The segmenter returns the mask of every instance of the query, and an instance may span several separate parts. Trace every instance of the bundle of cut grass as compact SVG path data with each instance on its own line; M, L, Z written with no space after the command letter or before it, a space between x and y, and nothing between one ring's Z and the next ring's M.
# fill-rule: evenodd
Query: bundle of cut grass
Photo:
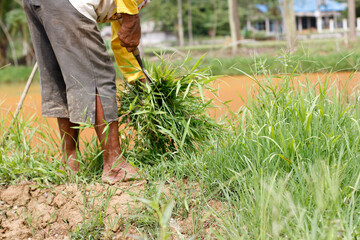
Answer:
M163 158L169 157L183 150L190 152L194 150L202 143L216 130L220 129L220 125L206 113L209 107L213 107L210 100L204 99L203 90L213 90L207 85L216 78L207 74L207 69L197 69L200 63L202 58L197 61L191 69L184 67L184 64L179 67L169 64L160 57L161 61L159 65L151 67L150 72L154 82L145 84L138 82L132 85L124 83L119 88L118 100L120 104L119 113L120 123L125 124L123 135L122 145L125 149L126 154L134 157L142 163L151 164L158 162ZM185 63L189 62L191 58L186 58Z

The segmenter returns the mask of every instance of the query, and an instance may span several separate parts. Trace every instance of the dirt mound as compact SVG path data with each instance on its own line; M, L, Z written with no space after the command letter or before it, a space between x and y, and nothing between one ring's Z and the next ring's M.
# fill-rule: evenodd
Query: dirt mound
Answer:
M0 239L70 239L70 233L76 231L86 223L93 223L93 226L98 227L95 222L98 217L103 218L103 226L101 238L108 239L134 239L130 236L141 236L134 225L126 226L127 218L136 214L142 208L146 208L137 199L143 195L146 185L145 181L140 182L122 183L111 186L98 184L88 185L76 185L74 184L45 187L29 183L13 186L6 188L0 188ZM179 236L192 236L194 223L190 213L187 218L171 219L170 223L171 230ZM202 224L204 232L208 232L210 225L209 223ZM167 196L172 194L166 187L164 191ZM215 202L210 205L218 206L219 204ZM199 194L199 188L194 191Z

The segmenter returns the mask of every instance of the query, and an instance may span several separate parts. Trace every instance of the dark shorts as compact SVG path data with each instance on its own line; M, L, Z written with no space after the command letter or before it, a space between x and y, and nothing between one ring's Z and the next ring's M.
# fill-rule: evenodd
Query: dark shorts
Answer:
M95 111L96 91L99 94L103 109L106 121L110 123L118 118L116 98L116 94L115 73L112 61L107 52L105 45L97 27L97 24L84 16L74 8L68 0L23 0L23 5L25 10L39 68L41 86L42 104L42 115L46 117L65 118L69 118L71 122L78 123L95 123Z

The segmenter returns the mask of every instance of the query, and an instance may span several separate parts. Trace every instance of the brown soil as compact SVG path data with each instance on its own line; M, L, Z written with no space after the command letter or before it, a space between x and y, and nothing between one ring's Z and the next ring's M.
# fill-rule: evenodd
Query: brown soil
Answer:
M95 211L105 199L97 196L102 194L108 190L104 186L98 185L88 186L84 189L76 185L61 185L42 189L37 186L33 186L29 184L22 184L24 185L12 186L0 191L0 236L3 239L60 239L69 238L69 231L74 231L76 227L90 217L89 211ZM128 184L121 184L114 188L115 193L111 200L106 212L107 219L115 219L118 214L129 215L131 209L136 202L127 191L137 194L143 189L143 183L132 183ZM117 234L121 234L121 226L117 224L114 226L107 226L112 228ZM90 202L95 200L95 203Z
M236 111L247 103L248 95L252 89L257 89L257 85L254 80L246 76L226 76L218 79L214 83L213 87L218 89L217 93L218 97L215 102L219 103L221 102L230 101L228 104L232 111ZM360 77L360 73L341 72L332 74L324 73L304 74L294 77L294 84L299 84L304 83L308 80L313 83L315 83L319 81L323 82L329 78L330 82L335 84L341 89L347 89L350 93L354 91L359 91ZM260 82L264 81L265 77L263 76L255 76L256 80ZM273 80L275 84L281 81L281 79L274 77ZM218 116L222 113L220 109L220 113L219 110L216 115ZM212 95L208 95L208 97L213 97Z
M142 212L146 207L136 199L143 196L146 185L145 181L140 182L122 183L111 186L97 184L82 186L73 184L56 186L41 188L40 186L27 183L6 188L0 189L0 239L70 239L70 233L73 232L85 222L89 222L95 214L100 212L105 214L105 226L103 230L103 239L135 239L131 236L142 236L136 226L136 221L132 220ZM191 210L187 217L173 217L170 221L170 230L177 236L190 237L194 232L193 226L200 223L193 223L192 210ZM208 220L202 222L196 227L201 227L204 235L208 232L211 226L212 221L210 217ZM179 193L166 186L164 192L168 199L174 198ZM221 203L214 201L210 201L209 205L212 209L219 210L221 207ZM192 198L199 196L200 192L198 187L193 187ZM103 208L104 204L108 198L109 202L108 208ZM189 192L190 188L185 191Z
M232 111L235 111L246 104L247 100L247 95L252 87L256 89L254 81L248 77L244 76L226 76L218 79L214 82L213 87L218 89L216 98L214 102L217 103L229 101L228 105ZM41 117L41 100L39 83L33 83L23 105L22 115L27 117L32 116L39 117L38 126L40 130L50 131L47 126L41 124L47 121L54 136L58 133L58 127L55 119L45 119ZM25 83L17 84L2 85L0 89L0 115L9 123L15 110L23 90ZM296 79L303 83L307 79L313 82L317 82L319 79L323 80L330 77L331 81L336 83L341 88L345 87L352 92L360 84L360 73L356 73L353 75L349 72L329 73L303 74L296 78ZM87 139L91 138L96 133L91 129L87 129L80 134L82 139L86 138ZM220 116L223 112L220 108L220 110L210 112L216 117ZM207 97L214 98L213 94L206 93ZM257 76L258 80L262 80L263 76ZM275 79L275 82L279 82L279 79Z

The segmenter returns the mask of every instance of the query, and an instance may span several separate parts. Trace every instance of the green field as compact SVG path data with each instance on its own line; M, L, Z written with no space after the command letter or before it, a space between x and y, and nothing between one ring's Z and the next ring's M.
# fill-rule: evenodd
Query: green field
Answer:
M122 222L123 230L136 229L131 233L139 239L345 239L356 239L360 237L360 115L358 92L346 93L327 81L314 84L309 81L295 88L293 75L283 76L279 84L275 85L271 72L266 71L267 80L257 81L259 89L245 107L236 112L226 111L224 117L217 122L223 126L222 131L213 131L204 142L198 144L195 151L183 149L169 157L159 158L157 163L150 165L133 162L147 172L148 182L140 195L133 194L141 203L134 206L130 215L120 215L112 221ZM85 144L80 161L81 172L72 177L60 170L59 147L56 141L51 139L49 131L44 131L31 127L36 119L21 119L0 151L0 180L2 188L29 181L39 189L51 189L58 185L77 185L84 197L84 207L98 198L102 201L99 208L89 208L84 215L82 223L70 231L72 239L110 239L117 233L110 230L104 214L113 195L109 186L103 195L85 197L87 186L99 182L101 174L101 151L95 140ZM36 218L24 222L35 236L40 229L36 224ZM0 132L5 132L4 119L0 119ZM38 137L43 144L31 145ZM140 149L124 149L130 153Z
M358 42L348 45L344 44L344 39L326 39L324 40L310 40L300 41L295 52L291 54L285 51L286 47L285 42L279 41L263 41L251 42L244 44L239 48L239 52L236 56L232 56L230 48L225 45L206 45L190 46L182 50L178 48L171 48L164 50L157 48L145 48L145 58L149 65L158 64L159 60L153 53L164 55L168 61L176 64L181 65L187 55L198 57L206 54L202 66L210 68L213 75L240 75L244 72L249 73L262 73L269 70L273 73L287 73L295 71L297 73L333 72L348 71L358 71L360 67L360 43ZM31 72L32 67L20 66L22 67L8 66L0 70L0 83L19 82L26 81ZM122 75L114 63L117 74L117 78L122 78ZM189 61L186 66L191 66L195 62Z

